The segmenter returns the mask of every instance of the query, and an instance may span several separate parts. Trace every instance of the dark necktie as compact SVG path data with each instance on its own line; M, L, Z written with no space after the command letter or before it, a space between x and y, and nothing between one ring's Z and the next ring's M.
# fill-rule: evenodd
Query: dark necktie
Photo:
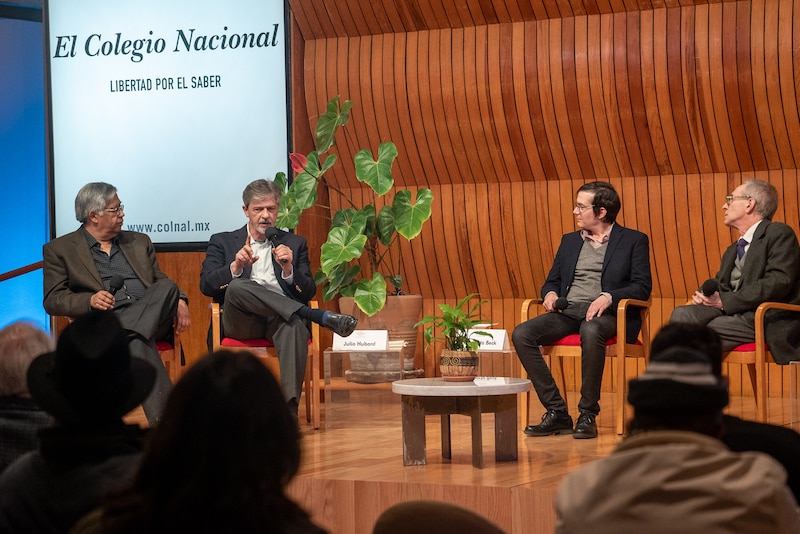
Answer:
M737 256L739 260L741 260L745 253L745 247L746 247L748 243L744 238L740 238L737 242Z

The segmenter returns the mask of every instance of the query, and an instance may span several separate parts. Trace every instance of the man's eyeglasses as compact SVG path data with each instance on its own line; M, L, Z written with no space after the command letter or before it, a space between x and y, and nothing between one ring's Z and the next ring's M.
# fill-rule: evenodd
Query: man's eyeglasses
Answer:
M121 204L119 206L112 208L105 208L104 211L112 213L115 215L118 215L120 211L124 212L124 206L125 205Z
M753 198L752 196L746 195L741 195L737 196L733 195L728 195L724 198L726 198L726 205L730 205L733 200L747 200Z
M594 208L594 205L590 205L574 204L574 209L578 210L579 214L590 208Z

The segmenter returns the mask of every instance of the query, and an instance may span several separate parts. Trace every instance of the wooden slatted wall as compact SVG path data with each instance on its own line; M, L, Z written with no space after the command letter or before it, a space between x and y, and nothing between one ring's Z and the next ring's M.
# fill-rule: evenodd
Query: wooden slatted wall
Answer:
M571 208L576 188L588 180L608 180L616 186L624 203L618 222L649 234L654 285L653 330L668 319L671 310L718 269L721 253L734 236L721 222L723 197L749 176L771 181L782 194L776 218L798 229L798 163L800 159L800 117L796 84L800 69L800 0L769 0L711 3L610 0L458 0L439 2L431 0L289 0L297 30L303 37L302 57L297 57L310 130L330 97L337 94L356 103L337 147L341 162L328 176L336 187L357 198L364 195L355 179L352 160L355 151L392 139L401 153L393 170L398 187L431 187L436 197L433 218L421 237L403 249L408 288L425 296L425 312L474 291L490 301L485 312L510 332L517 323L521 299L538 295L562 234L575 229ZM429 377L436 371L435 347L421 357ZM786 382L776 367L772 388L778 395ZM331 206L341 202L331 189Z

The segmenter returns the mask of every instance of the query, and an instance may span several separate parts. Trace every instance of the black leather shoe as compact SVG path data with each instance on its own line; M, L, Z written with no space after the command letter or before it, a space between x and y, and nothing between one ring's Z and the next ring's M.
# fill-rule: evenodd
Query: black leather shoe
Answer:
M323 326L333 331L341 337L346 337L352 334L356 327L358 322L356 318L350 315L329 312L326 317L323 323Z
M578 439L591 439L597 437L596 415L588 412L582 412L577 421L574 432L573 438Z
M549 409L543 416L540 425L529 425L524 429L524 433L529 436L546 436L556 434L571 434L573 431L573 421L568 412L557 412Z

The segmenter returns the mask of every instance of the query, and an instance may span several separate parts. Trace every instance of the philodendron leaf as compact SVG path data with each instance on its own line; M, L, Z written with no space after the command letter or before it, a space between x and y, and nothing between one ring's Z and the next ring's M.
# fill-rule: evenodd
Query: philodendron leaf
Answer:
M354 158L356 176L359 181L366 183L379 195L384 195L391 189L394 183L391 173L391 168L394 161L398 154L395 144L391 142L385 142L380 144L378 151L378 160L373 160L371 151L367 149L363 149L357 152Z
M287 190L288 182L286 173L282 172L277 172L275 176L273 181L279 188L284 194Z
M407 239L412 239L419 235L423 225L431 216L431 207L433 199L433 194L430 189L423 188L418 191L414 203L411 202L411 192L407 190L398 191L393 200L392 209L394 216L394 223L398 232Z
M334 267L340 264L348 262L361 256L367 237L361 233L355 232L352 228L344 227L332 228L328 235L328 240L321 246L321 269L327 276Z
M377 232L378 238L383 245L388 247L390 244L396 230L393 210L391 206L386 205L381 208L377 218Z
M292 197L300 210L304 210L313 206L317 200L317 180L307 172L303 172L296 176L292 184L291 189L293 194Z
M339 127L345 125L349 120L349 111L352 106L352 101L346 101L339 108L339 96L337 95L328 102L325 113L319 117L315 132L315 140L317 151L321 153L327 152L333 145L336 132Z
M372 280L363 280L358 283L354 296L354 301L361 310L369 316L372 316L384 307L386 299L386 283L383 277L380 273L374 273Z

